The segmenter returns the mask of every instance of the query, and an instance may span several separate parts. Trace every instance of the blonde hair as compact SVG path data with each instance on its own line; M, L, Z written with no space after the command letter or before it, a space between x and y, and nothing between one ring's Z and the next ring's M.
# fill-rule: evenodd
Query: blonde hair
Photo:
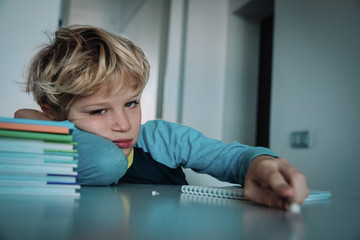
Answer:
M71 105L76 98L82 96L87 96L92 94L103 86L107 87L106 94L112 94L124 90L124 87L135 87L137 94L141 94L148 80L150 68L149 64L142 50L128 39L121 37L102 29L89 26L70 26L58 30L50 44L41 49L32 59L29 66L26 87L26 93L32 93L36 102L41 106L48 105L56 120L65 120Z

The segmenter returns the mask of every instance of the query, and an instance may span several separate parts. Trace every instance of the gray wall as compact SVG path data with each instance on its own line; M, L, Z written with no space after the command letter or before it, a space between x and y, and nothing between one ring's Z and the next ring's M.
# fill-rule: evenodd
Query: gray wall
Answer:
M249 144L254 144L256 108L257 58L252 50L256 51L258 32L250 23L233 13L247 1L194 0L184 1L174 0L171 5L167 63L166 68L164 107L163 119L172 121L176 121L199 130L207 136L213 138L220 139L227 142L238 141ZM227 184L206 175L194 174L191 170L185 169L190 184L219 186Z
M167 34L168 24L169 1L165 0L154 0L150 1L145 1L138 7L134 13L123 26L121 33L134 41L145 53L149 61L151 70L149 80L141 99L142 111L143 116L142 119L143 122L157 118L161 116L162 92L166 51Z
M275 14L274 63L272 101L271 132L271 147L303 171L306 175L311 188L320 189L328 189L335 192L348 193L355 191L360 194L359 176L360 162L358 155L360 128L360 21L360 2L356 0L338 1L334 0L297 1L277 0ZM290 132L298 130L309 130L312 134L313 146L308 149L294 149L289 146Z
M29 60L36 51L39 45L46 42L47 38L44 32L52 32L57 28L60 15L60 0L33 0L30 5L27 0L0 0L0 27L1 31L0 44L0 70L1 74L0 85L0 94L1 98L0 105L0 116L13 117L14 112L18 109L23 108L38 108L36 103L33 100L32 96L25 95L22 83L24 78L24 74Z

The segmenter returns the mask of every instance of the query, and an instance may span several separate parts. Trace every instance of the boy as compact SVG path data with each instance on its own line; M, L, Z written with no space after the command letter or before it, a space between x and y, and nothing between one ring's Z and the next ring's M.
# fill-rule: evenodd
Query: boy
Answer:
M89 185L107 185L120 183L187 184L184 174L181 167L190 168L198 172L209 174L221 180L244 185L245 196L257 203L288 210L291 202L302 203L308 194L305 177L284 159L277 157L270 149L250 147L236 142L229 145L216 140L207 138L194 129L173 123L157 120L141 125L141 114L140 97L148 79L150 67L143 52L130 41L101 29L85 26L72 26L57 31L52 42L38 52L30 63L26 91L32 94L44 113L33 110L23 109L16 112L15 117L44 119L60 121L69 120L75 124L74 138L77 142L80 155L78 170L80 184Z

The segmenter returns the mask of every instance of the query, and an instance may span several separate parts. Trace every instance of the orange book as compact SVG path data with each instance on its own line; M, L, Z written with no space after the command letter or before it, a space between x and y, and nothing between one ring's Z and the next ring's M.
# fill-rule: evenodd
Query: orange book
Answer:
M4 122L0 122L0 129L15 130L23 131L40 132L50 133L63 134L69 134L69 128L67 127L58 126L38 125L30 124L16 123Z

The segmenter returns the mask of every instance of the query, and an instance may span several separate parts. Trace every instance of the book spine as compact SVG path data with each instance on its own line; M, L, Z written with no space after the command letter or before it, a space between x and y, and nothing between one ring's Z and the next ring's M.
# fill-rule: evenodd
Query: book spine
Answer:
M1 163L0 165L1 169L2 172L11 173L37 173L58 174L65 174L74 175L78 173L73 169L77 166L75 166L71 164L67 164L67 166L52 166L49 164L38 165L32 164L6 164Z
M29 132L10 130L4 130L0 129L0 137L11 137L16 138L31 139L50 140L61 142L72 142L73 138L72 135L65 135L57 134L45 133Z
M29 124L38 125L53 126L66 127L70 129L74 129L75 127L75 125L69 121L58 121L40 120L32 119L16 118L0 117L0 122L14 123Z
M29 161L44 160L52 160L57 161L55 160L64 161L72 161L77 159L77 154L71 153L72 154L67 153L57 154L53 154L53 152L49 152L52 154L46 153L32 153L12 152L0 152L0 160L25 160Z
M68 127L52 126L42 125L26 124L20 123L16 123L0 122L0 129L17 130L21 131L40 132L52 133L61 134L69 134L70 130Z
M78 164L78 160L66 160L48 159L33 159L21 158L23 159L15 158L9 158L3 159L5 158L0 158L0 164L29 164L33 165L46 164ZM0 171L1 173L1 169Z
M59 188L54 188L50 187L53 185L37 186L1 186L0 184L0 195L34 195L55 196L70 196L79 197L80 193L76 191L78 189L70 188L64 188L68 185L62 185L65 187Z

